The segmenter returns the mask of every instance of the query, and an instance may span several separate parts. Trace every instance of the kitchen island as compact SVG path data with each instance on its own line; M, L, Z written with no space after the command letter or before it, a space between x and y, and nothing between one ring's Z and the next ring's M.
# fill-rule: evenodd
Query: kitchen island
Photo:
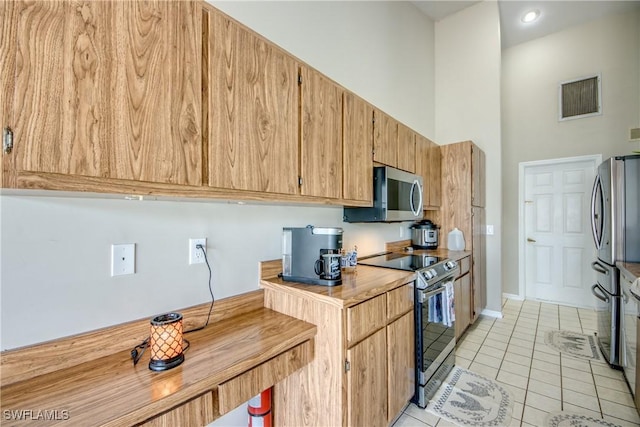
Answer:
M261 286L265 292L265 307L313 324L318 328L315 340L316 350L314 361L274 386L274 424L280 426L388 426L400 415L414 393L415 368L414 341L414 273L404 271L358 265L354 271L343 273L342 285L330 287L283 281L278 275L281 270L281 260L262 263Z

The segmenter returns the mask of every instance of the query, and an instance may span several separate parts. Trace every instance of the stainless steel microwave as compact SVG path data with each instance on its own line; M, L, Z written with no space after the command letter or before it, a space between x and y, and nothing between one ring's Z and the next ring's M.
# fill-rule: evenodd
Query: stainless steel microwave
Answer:
M343 217L344 222L393 222L418 220L423 218L423 181L421 176L389 167L373 167L373 207L345 207Z

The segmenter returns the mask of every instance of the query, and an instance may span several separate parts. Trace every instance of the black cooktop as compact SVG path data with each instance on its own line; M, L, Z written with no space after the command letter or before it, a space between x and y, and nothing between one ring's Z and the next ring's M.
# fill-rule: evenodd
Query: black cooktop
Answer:
M399 270L414 271L422 269L426 267L431 266L445 260L445 258L428 255L400 254L395 253L386 254L369 257L363 259L359 259L357 263L364 265L381 267L395 269Z

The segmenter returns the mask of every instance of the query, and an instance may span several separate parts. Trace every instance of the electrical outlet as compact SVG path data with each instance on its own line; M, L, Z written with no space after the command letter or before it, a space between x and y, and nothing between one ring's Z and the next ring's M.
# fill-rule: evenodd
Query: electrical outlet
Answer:
M197 264L205 262L205 256L203 252L204 250L206 253L206 238L197 238L193 239L189 239L189 265ZM202 249L198 248L198 244L202 246Z
M494 235L494 226L492 225L486 225L486 235Z
M135 244L113 244L111 247L111 276L135 274Z

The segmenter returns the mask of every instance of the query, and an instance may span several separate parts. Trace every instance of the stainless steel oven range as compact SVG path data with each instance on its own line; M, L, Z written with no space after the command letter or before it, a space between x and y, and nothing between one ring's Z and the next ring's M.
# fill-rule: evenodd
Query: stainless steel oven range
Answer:
M426 255L389 253L358 260L359 264L417 272L414 300L415 337L406 337L415 340L415 393L413 402L424 408L453 367L455 360L455 338L453 312L453 281L460 271L457 262L450 259Z

